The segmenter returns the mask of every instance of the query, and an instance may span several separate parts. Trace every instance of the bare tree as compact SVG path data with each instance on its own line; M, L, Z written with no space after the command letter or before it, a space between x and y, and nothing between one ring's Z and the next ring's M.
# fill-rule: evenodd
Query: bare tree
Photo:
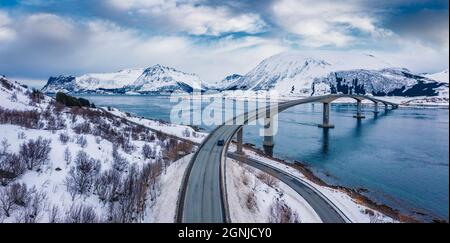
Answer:
M150 145L148 144L144 144L144 146L142 148L142 154L145 159L152 159L150 158L154 157L153 151Z
M72 196L73 200L76 194L86 194L90 192L92 186L96 176L99 173L101 165L99 161L89 157L84 151L80 151L77 155L75 162L75 166L71 168L66 179L66 183L67 189Z
M59 138L59 139L63 145L66 145L69 140L70 140L70 136L65 132L64 133L60 133Z
M89 206L77 205L73 205L67 213L67 215L65 219L65 223L94 223L98 222L98 218L93 207Z
M22 158L25 162L27 166L27 169L32 170L36 167L40 166L44 164L48 161L51 148L50 147L51 140L45 139L41 137L35 140L31 139L26 143L23 143L20 147L19 153Z
M8 153L0 157L0 183L5 186L6 185L11 181L23 174L26 170L26 165L24 161L21 157L16 154L12 154Z
M115 170L122 172L126 169L129 163L123 156L122 157L118 151L118 150L117 146L113 146L112 156L113 158L113 165L112 165Z
M39 222L42 213L45 205L46 195L46 194L42 192L39 192L34 188L28 192L29 194L29 200L27 204L23 209L17 220L18 222L29 223L34 223Z
M115 169L111 169L104 172L99 176L98 177L95 182L95 191L99 197L99 199L105 202L112 202L117 201L117 199L119 195L121 187L121 173Z
M88 143L86 138L84 137L86 136L80 135L78 137L77 135L76 142L76 143L82 147L82 148L86 148Z
M3 212L6 217L10 217L12 212L13 211L18 207L15 203L15 197L12 192L11 187L2 187L4 188L0 188L0 206L3 211Z
M64 151L64 160L68 166L71 163L72 157L70 150L67 146Z
M60 217L60 211L58 206L55 205L54 204L49 212L49 223L59 223L63 220Z
M0 143L0 155L3 155L7 153L9 148L11 144L9 144L7 139L5 137Z
M18 135L18 139L25 139L26 138L26 134L22 131L23 132L19 132Z

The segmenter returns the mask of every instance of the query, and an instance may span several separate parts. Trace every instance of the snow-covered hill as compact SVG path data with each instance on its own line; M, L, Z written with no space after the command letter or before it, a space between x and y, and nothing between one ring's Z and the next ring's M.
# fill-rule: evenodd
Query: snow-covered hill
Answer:
M436 89L442 85L427 78L415 75L406 69L393 67L387 62L369 54L347 53L326 51L328 52L286 52L275 55L264 60L255 68L229 86L238 89L258 91L259 90L275 90L284 95L300 95L305 96L329 93L348 93L405 96L429 96L438 95Z
M50 77L47 83L42 90L43 92L52 93L60 91L79 93L88 92L97 92L124 93L128 92L143 93L167 93L183 91L190 92L194 89L202 90L201 81L197 75L179 71L172 68L159 65L155 65L146 69L137 68L133 69L126 69L112 73L86 74L78 77L68 76Z
M0 173L0 222L60 222L81 223L104 222L148 222L173 220L175 212L175 201L166 199L177 198L178 189L181 184L181 176L189 160L180 158L192 152L192 144L176 140L147 126L129 121L124 112L118 117L105 109L74 107L68 107L37 91L30 90L15 82L0 77ZM196 136L192 128L185 127L185 134ZM151 126L164 126L152 122Z
M430 79L432 79L441 82L445 83L449 83L449 70L447 67L447 69L437 73L432 74L428 74L424 75L426 77Z

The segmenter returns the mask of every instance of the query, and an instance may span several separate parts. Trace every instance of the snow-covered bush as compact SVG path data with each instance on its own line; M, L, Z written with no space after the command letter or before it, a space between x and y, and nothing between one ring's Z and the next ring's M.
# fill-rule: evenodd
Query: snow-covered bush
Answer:
M27 111L11 110L0 107L0 124L10 124L15 125L22 126L26 128L39 128L40 115L38 111L34 110Z
M44 164L49 160L49 154L51 149L50 146L51 140L47 139L43 139L42 137L37 137L39 138L35 140L31 139L27 142L22 144L20 147L19 153L23 160L26 164L29 171Z
M95 212L94 208L90 206L76 205L72 205L72 206L68 212L66 217L64 221L66 223L96 223L99 221L98 217Z
M76 138L76 143L82 147L82 148L86 148L88 143L86 137L82 135L78 135Z
M182 131L182 136L186 137L190 137L191 136L191 132L190 132L189 128L187 128Z
M269 220L270 223L300 223L300 221L298 213L290 208L284 200L280 200L275 198L272 204L271 209Z
M91 127L89 122L88 121L84 121L86 122L80 123L72 127L73 131L78 134L87 134L91 133Z
M113 146L112 156L113 160L113 164L112 167L116 170L121 172L124 171L129 163L126 159L125 157L121 156L118 150L117 146Z
M254 193L255 192L250 192L246 194L245 203L247 208L252 212L256 212L257 208L257 204L256 197Z
M9 148L11 145L5 137L0 143L0 155L3 155L7 153Z
M24 173L26 170L26 165L24 161L21 157L16 154L12 153L8 153L0 156L0 183L5 186L6 185L13 180Z
M71 163L72 157L70 150L67 146L64 151L64 160L66 163L66 165L69 165Z
M70 193L73 200L77 194L89 194L90 191L97 175L100 171L101 166L100 161L94 159L89 157L86 152L80 151L77 155L75 161L75 166L71 168L66 179L66 184L68 192Z
M59 139L63 145L68 144L66 143L70 140L70 136L65 132L61 133L60 132Z
M13 194L15 193L11 186L8 187L4 187L0 188L0 206L4 215L7 217L10 217L12 212L13 211L19 206L15 204L15 197L17 197Z
M114 169L109 170L105 171L104 172L96 178L94 189L95 187L95 192L98 196L100 200L106 203L110 203L116 201L119 195L121 187L121 180L122 176L121 172L118 171Z
M145 159L150 159L155 157L155 156L154 152L149 144L145 144L142 148L142 154Z
M34 187L33 189L28 191L27 194L27 198L28 200L24 206L19 208L18 212L16 216L16 222L21 223L35 223L40 221L40 217L41 217L44 210L46 198L46 194L42 192L38 192Z
M26 134L22 131L23 132L19 132L17 138L20 139L26 139Z
M269 186L273 188L278 185L278 180L274 177L264 172L261 172L257 174L257 178L264 183Z

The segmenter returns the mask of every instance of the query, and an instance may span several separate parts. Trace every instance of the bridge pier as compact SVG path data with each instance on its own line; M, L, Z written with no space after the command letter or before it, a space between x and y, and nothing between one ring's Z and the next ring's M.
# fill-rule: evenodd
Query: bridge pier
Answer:
M385 105L384 103L385 108L386 113L389 109L388 108L388 104L385 103Z
M263 146L265 154L270 155L268 156L273 156L274 141L273 134L273 128L272 124L273 122L271 116L270 118L270 114L267 114L265 118L265 122L264 137Z
M243 127L241 127L237 132L236 137L237 135L237 148L236 153L239 154L243 154Z
M330 116L330 103L323 103L323 120L322 124L317 125L321 128L334 128L334 125L330 124L329 120Z
M355 117L353 118L362 119L366 117L363 115L362 114L362 105L361 100L357 100L357 114L353 116Z
M374 105L374 113L377 114L379 113L378 108L378 102L375 102Z

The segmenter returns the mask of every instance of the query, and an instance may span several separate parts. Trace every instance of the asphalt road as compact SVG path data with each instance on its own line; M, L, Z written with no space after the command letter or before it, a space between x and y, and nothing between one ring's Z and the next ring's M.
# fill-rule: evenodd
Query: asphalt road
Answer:
M343 223L350 222L343 213L340 212L337 208L333 206L331 202L324 197L321 193L315 190L305 183L275 167L269 166L254 159L242 156L237 155L233 153L229 153L228 157L242 162L254 167L271 175L278 179L289 186L305 199L308 203L314 210L320 218L324 223Z
M233 136L234 132L233 126L221 126L212 133L209 138L198 151L190 173L185 196L182 222L189 223L221 223L226 222L226 210L221 185L221 166L222 156L225 155L224 146L218 146L216 142L223 138L226 141Z

